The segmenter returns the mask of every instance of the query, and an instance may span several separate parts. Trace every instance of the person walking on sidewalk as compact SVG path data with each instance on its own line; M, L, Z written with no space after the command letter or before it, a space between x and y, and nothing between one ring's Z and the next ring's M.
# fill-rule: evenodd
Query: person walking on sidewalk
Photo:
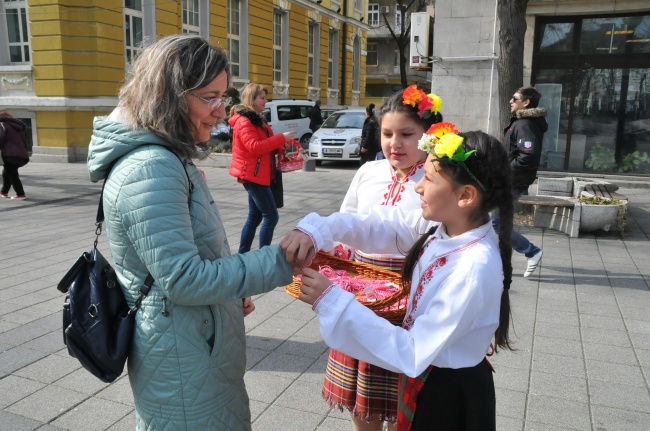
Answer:
M27 198L18 172L19 168L25 166L29 161L29 157L27 145L27 138L25 133L26 127L25 123L6 112L0 112L0 153L3 161L2 180L2 186L0 190L0 197L5 198L9 198L9 190L13 187L16 195L10 198L13 200L23 200Z
M503 143L509 153L511 162L513 203L516 204L519 198L527 193L529 186L535 181L541 155L543 136L549 127L546 120L547 111L544 107L537 107L542 94L532 87L521 87L510 99L512 117L509 125L505 130ZM512 245L514 250L526 256L527 260L527 267L523 276L528 277L535 271L542 257L542 249L532 243L524 236L513 230L512 235ZM498 211L493 211L492 216L494 228L498 230L499 216Z

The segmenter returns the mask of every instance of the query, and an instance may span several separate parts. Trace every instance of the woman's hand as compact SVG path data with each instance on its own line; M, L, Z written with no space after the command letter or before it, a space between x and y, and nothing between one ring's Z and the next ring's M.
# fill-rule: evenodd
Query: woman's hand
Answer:
M329 279L315 270L310 268L305 268L302 273L302 279L301 292L298 298L302 301L313 305L314 303L332 283Z
M310 236L298 230L294 229L286 235L280 243L280 248L284 251L287 262L294 267L294 274L300 273L302 269L310 264L316 252L313 241Z
M294 139L296 132L294 131L283 132L285 143L286 143Z
M243 305L243 309L244 317L245 317L252 313L255 309L255 305L254 305L251 297L247 297L242 299Z

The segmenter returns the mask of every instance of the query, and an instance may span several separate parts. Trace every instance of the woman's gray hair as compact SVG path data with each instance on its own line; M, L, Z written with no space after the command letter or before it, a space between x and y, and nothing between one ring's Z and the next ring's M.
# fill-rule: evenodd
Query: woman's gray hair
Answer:
M194 126L190 120L188 107L184 96L189 92L207 85L225 70L230 80L228 59L224 51L210 44L204 39L195 35L174 35L162 38L145 47L136 59L124 85L120 89L118 107L126 125L134 129L144 129L160 136L169 142L172 149L180 156L186 158L196 158L198 154L194 139L195 133Z

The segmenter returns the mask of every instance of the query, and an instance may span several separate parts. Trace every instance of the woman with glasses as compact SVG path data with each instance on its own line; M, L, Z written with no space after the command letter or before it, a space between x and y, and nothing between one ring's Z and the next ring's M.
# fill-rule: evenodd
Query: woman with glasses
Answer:
M120 90L118 106L109 116L96 118L88 155L88 168L92 182L105 180L103 200L108 240L117 275L128 303L131 307L149 274L155 281L136 315L136 327L128 359L128 376L134 396L136 429L164 431L181 430L251 430L251 417L244 379L246 350L243 317L254 309L250 303L242 303L242 298L268 291L292 281L292 270L279 248L274 246L230 257L230 247L216 204L192 159L199 155L198 149L208 142L213 125L225 117L228 100L224 97L229 81L228 61L224 53L199 36L177 35L160 39L144 49L135 62L125 84Z
M261 84L249 83L242 92L242 103L231 108L229 123L233 130L232 145L232 157L229 173L241 183L248 194L249 213L241 234L239 249L239 253L244 253L250 250L258 227L262 223L259 236L259 248L271 244L274 230L279 220L279 215L270 185L276 174L277 157L295 136L295 130L275 135L261 114L267 102L267 90Z

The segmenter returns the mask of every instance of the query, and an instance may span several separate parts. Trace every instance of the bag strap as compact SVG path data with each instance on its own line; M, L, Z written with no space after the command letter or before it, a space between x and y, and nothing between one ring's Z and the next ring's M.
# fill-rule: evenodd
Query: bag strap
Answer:
M137 298L135 302L134 307L129 310L128 314L131 315L137 312L141 305L142 300L146 297L154 282L153 276L149 272L140 290Z
M102 190L101 190L98 209L96 217L96 226L101 224L104 220L103 203L103 194L107 179L115 163L114 161L109 167L107 175L102 186ZM169 149L163 145L159 145L160 146L167 149L176 156L180 163L187 178L189 186L188 187L188 207L191 207L191 195L194 190L194 186L185 168L184 164L179 156L173 151ZM95 233L98 235L101 234L101 226L99 226L99 234ZM149 144L152 145L157 145L159 144ZM97 243L95 242L95 248Z
M100 194L98 208L96 216L96 237L93 246L97 249L98 240L102 231L102 225L105 218L103 208L103 195L105 186L109 175L115 163L114 161L109 167L107 176L104 180ZM128 314L130 315L138 311L141 305L142 300L147 296L155 280L149 272L140 290L137 298L134 307L129 310ZM188 207L191 207L191 195L194 189L194 186L186 170L183 161L173 150L168 150L177 157L185 173L188 180ZM169 149L162 145L159 146Z

